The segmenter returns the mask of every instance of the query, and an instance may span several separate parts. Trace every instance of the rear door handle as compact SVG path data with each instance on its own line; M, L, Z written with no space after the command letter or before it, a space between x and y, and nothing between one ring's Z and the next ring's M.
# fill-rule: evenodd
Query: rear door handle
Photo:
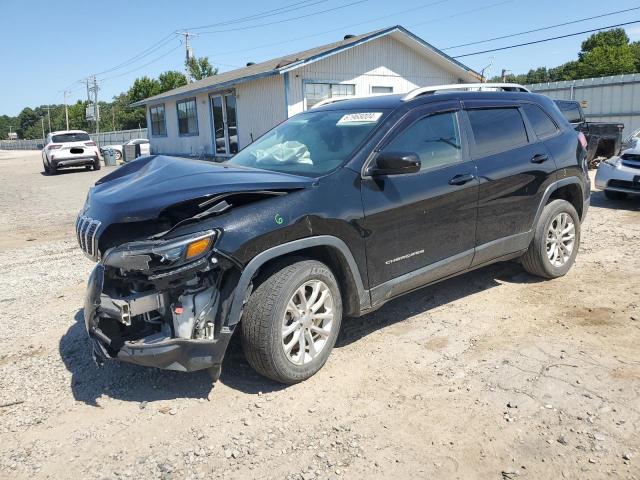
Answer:
M462 185L467 183L475 179L475 175L471 174L459 174L450 179L449 184L452 185Z
M532 157L531 162L534 163L539 164L544 162L548 160L548 158L549 158L547 154L537 154Z

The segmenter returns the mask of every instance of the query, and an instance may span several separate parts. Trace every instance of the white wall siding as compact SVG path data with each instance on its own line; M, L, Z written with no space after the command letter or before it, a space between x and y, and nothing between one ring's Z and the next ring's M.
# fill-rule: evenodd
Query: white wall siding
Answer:
M330 82L348 84L355 84L355 95L370 95L372 86L392 86L394 93L405 93L417 87L458 82L461 74L453 69L438 65L427 56L391 36L385 36L352 48L346 51L326 58L290 72L289 89L289 104L288 115L291 116L304 110L304 82ZM476 81L470 73L463 81Z
M239 144L241 148L252 142L251 138L256 139L277 124L286 119L286 102L284 88L284 79L282 75L276 75L241 84L236 87Z
M164 102L166 127L167 135L162 137L157 137L150 133L150 140L152 153L159 154L171 154L194 155L196 156L212 154L212 141L211 124L208 99L207 93L195 95L198 121L198 135L190 136L179 136L178 131L178 122L177 115L176 100L168 100ZM184 96L185 99L194 97ZM151 125L148 116L148 124Z

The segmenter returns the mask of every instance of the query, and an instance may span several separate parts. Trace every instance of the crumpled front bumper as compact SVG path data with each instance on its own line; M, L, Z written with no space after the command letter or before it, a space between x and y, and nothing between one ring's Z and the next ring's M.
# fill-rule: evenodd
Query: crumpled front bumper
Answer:
M113 359L140 365L180 371L192 371L204 369L221 364L233 331L223 328L215 340L187 339L169 337L160 333L134 341L116 342L103 333L98 326L99 317L106 314L101 308L101 298L104 282L104 267L98 263L89 277L84 306L84 316L86 329L93 344L94 352L94 358L98 361Z

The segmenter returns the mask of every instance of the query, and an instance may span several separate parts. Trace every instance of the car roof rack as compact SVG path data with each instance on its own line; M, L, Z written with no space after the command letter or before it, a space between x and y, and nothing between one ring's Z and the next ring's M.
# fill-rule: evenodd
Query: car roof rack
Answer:
M340 101L347 100L367 98L383 96L388 95L394 95L390 93L372 93L374 94L363 95L341 96L336 97L332 97L322 100L314 105L309 109L314 109L314 108L329 104L335 103Z
M520 84L512 83L463 83L459 84L452 84L421 87L413 90L401 98L404 101L408 101L422 95L431 94L441 91L463 90L468 91L499 91L522 92L530 92L530 90Z

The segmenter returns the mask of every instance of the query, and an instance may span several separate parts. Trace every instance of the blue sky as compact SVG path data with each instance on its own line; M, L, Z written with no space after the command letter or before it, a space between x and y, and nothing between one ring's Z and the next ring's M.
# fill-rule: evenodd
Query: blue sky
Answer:
M0 59L3 73L0 77L0 114L16 115L23 107L51 103L63 103L63 89L72 90L70 101L87 96L83 86L74 82L91 74L106 71L125 63L122 67L101 74L101 98L106 100L127 89L136 77L144 75L154 76L168 69L183 69L184 51L178 36L170 37L172 31L223 22L298 3L301 0L239 0L235 2L218 2L209 0L169 1L112 0L101 2L59 0L55 1L3 1L0 13ZM523 0L308 0L305 7L255 20L198 30L207 33L191 40L195 55L206 56L224 72L251 61L259 61L341 39L347 33L358 34L390 25L401 24L438 48L514 33L623 9L640 6L640 0L619 0L608 2L597 0L539 0L535 2ZM552 67L574 58L588 34L541 44L459 59L478 72L493 60L494 67L489 75L498 74L502 68L521 73L538 66ZM445 51L451 55L462 54L640 19L639 10L536 33ZM166 37L166 43L129 63L125 62ZM640 40L640 24L626 27L632 40ZM357 1L361 3L322 13ZM272 25L254 26L268 22L280 22ZM285 20L303 15L309 16L290 21Z

